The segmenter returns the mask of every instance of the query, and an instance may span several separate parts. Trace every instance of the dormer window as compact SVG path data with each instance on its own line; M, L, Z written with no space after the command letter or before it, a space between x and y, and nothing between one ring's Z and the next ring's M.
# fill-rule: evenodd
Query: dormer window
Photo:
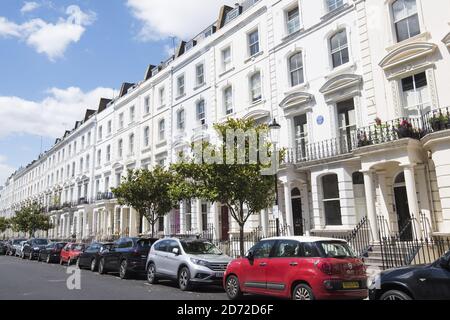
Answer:
M420 27L418 15L417 6L416 0L397 0L392 3L392 11L397 39L398 43L420 34Z

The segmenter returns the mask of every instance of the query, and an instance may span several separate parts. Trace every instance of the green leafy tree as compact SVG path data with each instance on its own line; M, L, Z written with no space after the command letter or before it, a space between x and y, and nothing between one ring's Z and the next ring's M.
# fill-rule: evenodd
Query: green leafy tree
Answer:
M43 231L47 231L53 227L48 216L45 215L43 207L37 202L33 202L21 208L15 215L11 220L11 225L14 231L18 232L22 232L30 235L30 237L33 237L36 231L40 230Z
M3 233L10 228L10 223L8 219L4 217L0 217L0 233Z
M231 148L226 149L227 132L239 130L246 132L251 129L257 132L256 147L259 155L264 154L267 157L271 156L269 150L271 146L268 141L259 138L267 133L268 129L267 125L256 125L254 120L229 119L224 123L215 125L215 129L219 132L224 139L224 144L214 146L205 142L201 147L202 160L205 160L206 153L213 156L217 161L213 163L206 161L199 161L195 159L199 147L193 145L194 157L189 158L181 154L182 160L172 165L172 169L178 174L183 183L177 182L172 191L174 198L201 198L213 202L218 202L227 207L231 216L238 224L240 228L240 255L244 256L244 227L250 216L273 205L275 192L274 175L262 175L263 171L271 167L258 156L255 162L248 161L252 157L250 148L254 148L256 144L250 144L251 138L244 139L244 143L234 140ZM243 155L242 150L245 150L245 162L229 163L230 154L236 160Z
M153 170L142 169L142 170L129 171L127 177L124 177L123 182L116 188L112 190L121 205L126 205L134 208L139 213L139 233L142 233L142 217L145 217L151 226L152 236L155 236L155 225L159 219L161 219L175 207L177 203L170 197L170 187L173 183L175 178L174 174L160 166L156 166Z

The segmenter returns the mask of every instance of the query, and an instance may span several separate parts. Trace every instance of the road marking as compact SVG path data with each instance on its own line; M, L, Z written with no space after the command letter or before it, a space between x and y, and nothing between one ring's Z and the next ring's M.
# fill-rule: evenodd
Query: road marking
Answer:
M54 283L59 282L66 282L66 280L48 280L48 282L56 282Z

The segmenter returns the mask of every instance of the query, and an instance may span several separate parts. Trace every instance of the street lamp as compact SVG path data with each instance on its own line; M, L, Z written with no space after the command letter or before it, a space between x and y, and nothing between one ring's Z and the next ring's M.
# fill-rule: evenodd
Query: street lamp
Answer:
M278 160L277 151L277 144L279 143L281 126L277 123L275 117L272 122L269 126L269 131L271 142L273 143L274 149L274 158L276 162ZM278 206L279 202L278 187L278 177L277 173L278 163L275 163L274 166L275 171L274 174L275 196L275 204L274 208L276 211L276 235L279 236L280 234L279 229L279 215Z

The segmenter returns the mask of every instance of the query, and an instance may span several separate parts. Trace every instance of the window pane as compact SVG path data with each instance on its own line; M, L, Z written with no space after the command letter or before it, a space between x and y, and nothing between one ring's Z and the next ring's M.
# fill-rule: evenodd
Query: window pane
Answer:
M342 225L341 214L340 202L341 201L338 200L334 201L330 201L324 202L325 217L326 221L326 225Z
M413 37L417 35L420 34L420 28L418 16L417 14L416 14L408 18L409 30L410 35L408 36Z
M417 74L414 77L416 89L427 86L427 81L425 72L424 72Z
M338 178L337 175L331 174L333 175L327 175L322 178L323 190L323 199L335 199L339 198Z

